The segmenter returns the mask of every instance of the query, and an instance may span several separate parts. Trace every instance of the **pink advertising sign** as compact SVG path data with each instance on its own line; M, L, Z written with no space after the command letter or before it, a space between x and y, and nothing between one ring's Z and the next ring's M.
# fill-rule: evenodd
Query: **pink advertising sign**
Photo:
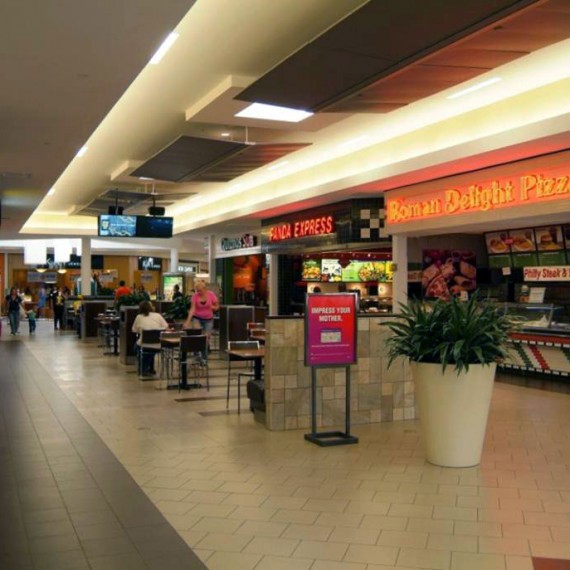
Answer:
M306 303L305 320L305 366L332 366L347 365L356 363L357 315L357 295L353 293L335 293L331 294L308 294Z

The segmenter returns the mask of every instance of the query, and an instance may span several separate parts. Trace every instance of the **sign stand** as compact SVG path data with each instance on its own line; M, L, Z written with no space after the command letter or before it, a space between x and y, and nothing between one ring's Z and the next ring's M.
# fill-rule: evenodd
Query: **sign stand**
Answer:
M338 431L328 432L317 432L317 367L311 367L311 433L305 434L304 439L322 447L334 446L352 444L358 443L358 438L350 434L350 366L345 366L346 384L346 401L345 424L345 432Z

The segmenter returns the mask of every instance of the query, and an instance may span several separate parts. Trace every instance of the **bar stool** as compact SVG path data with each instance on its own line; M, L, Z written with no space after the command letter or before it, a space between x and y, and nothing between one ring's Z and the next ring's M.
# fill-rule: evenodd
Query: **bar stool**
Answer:
M160 354L161 350L161 346L160 337L163 331L159 329L141 330L141 342L139 345L138 372L140 377L142 377L143 363L143 358L145 355L154 354L152 355Z
M182 336L180 340L179 367L180 372L179 379L179 391L181 388L184 375L188 384L188 378L194 377L196 386L200 387L199 379L205 376L207 389L209 392L209 372L208 361L203 359L201 356L205 351L207 347L207 338L204 334L200 335ZM187 374L182 374L184 369ZM197 354L201 355L198 357L194 356Z
M228 341L228 351L241 349L242 350L258 350L260 346L258 341ZM253 370L249 369L248 370L242 369L237 374L238 400L238 415L241 411L241 380L242 376L251 379L255 378L255 374ZM227 388L226 408L229 408L230 386L232 367L232 362L244 361L244 360L228 353L228 365Z

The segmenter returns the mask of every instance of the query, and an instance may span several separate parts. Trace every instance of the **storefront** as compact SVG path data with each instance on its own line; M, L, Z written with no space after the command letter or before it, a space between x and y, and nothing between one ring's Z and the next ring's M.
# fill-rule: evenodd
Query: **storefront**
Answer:
M266 257L261 251L259 243L259 236L252 233L248 233L235 236L223 236L216 241L216 273L219 286L222 292L223 304L228 305L246 305L262 307L267 306L268 298L267 268Z
M264 253L273 254L277 260L278 283L278 315L302 314L306 292L325 292L354 291L359 293L361 310L390 312L392 303L392 258L391 243L384 233L383 199L355 199L262 221L261 248Z
M422 291L425 298L477 294L501 304L508 313L517 317L522 329L512 335L510 356L503 366L514 369L568 376L570 372L570 205L570 152L562 152L390 191L386 193L387 230L399 240L407 240L404 253L397 263L423 264Z

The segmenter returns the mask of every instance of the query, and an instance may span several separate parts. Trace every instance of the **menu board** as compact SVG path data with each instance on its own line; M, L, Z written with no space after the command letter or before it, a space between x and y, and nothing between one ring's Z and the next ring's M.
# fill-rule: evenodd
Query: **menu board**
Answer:
M338 259L322 259L321 270L321 281L326 282L342 282L342 267Z
M422 255L424 268L422 275L422 286L425 297L448 299L453 295L458 295L464 292L473 291L477 285L476 279L477 275L475 252L468 250L424 250Z
M554 225L535 228L529 228L487 233L485 237L490 267L527 267L555 265L565 265L570 258L570 225Z
M302 264L302 279L305 281L321 281L321 264L320 260L304 260Z

